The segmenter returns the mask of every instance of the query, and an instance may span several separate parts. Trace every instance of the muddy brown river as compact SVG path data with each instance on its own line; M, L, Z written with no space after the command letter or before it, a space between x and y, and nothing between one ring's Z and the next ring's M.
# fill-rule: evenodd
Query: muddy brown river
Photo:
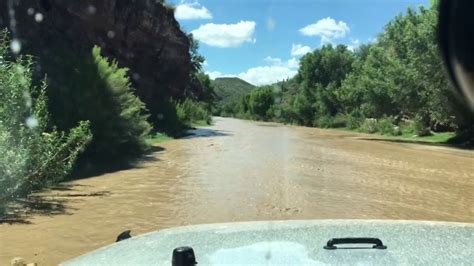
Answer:
M46 205L41 213L28 216L23 223L0 223L0 265L8 265L13 257L19 256L39 265L52 265L114 242L116 235L129 228L133 235L175 226L192 224L260 220L311 219L396 219L474 222L474 152L446 147L367 140L375 136L332 130L326 130L220 118L216 118L214 126L197 130L195 136L160 144L165 150L146 157L139 167L67 183L54 190L40 194Z

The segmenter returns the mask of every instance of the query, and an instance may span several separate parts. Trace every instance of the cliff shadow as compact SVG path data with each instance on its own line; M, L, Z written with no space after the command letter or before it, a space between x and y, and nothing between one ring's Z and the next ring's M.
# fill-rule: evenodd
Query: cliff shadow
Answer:
M195 128L197 129L192 129L187 131L185 135L181 138L185 139L200 138L215 137L221 137L232 136L233 134L228 131L220 130L216 130L208 128Z

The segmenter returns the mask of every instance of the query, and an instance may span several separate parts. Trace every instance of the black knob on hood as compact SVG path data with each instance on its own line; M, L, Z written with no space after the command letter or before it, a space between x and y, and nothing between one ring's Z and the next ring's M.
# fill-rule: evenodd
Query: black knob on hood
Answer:
M172 266L193 266L197 264L193 248L189 247L178 247L173 250L172 261Z

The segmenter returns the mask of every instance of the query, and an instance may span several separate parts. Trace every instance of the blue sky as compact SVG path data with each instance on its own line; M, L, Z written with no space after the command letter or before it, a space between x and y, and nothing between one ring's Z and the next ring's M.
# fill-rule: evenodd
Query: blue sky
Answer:
M299 58L307 52L327 43L348 45L352 49L363 43L374 41L387 22L396 15L405 11L408 6L428 5L429 0L265 0L174 0L168 2L176 6L175 16L184 30L191 33L201 42L199 51L206 59L204 69L212 78L223 76L236 76L256 85L269 84L296 75Z

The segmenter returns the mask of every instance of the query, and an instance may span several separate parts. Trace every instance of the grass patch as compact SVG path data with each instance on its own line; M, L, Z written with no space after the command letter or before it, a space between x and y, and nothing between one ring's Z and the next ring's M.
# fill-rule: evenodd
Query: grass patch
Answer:
M192 124L193 127L203 127L211 125L213 123L208 123L208 121L204 120L196 120L198 121L193 121Z
M163 133L156 133L156 134L148 136L146 139L146 142L150 145L152 145L165 142L173 139L173 138Z
M433 133L433 135L427 136L418 136L411 133L405 133L400 136L384 136L385 138L392 139L396 139L412 141L417 141L433 143L448 143L448 142L451 138L455 137L455 133L453 132L443 132L441 133Z
M382 135L381 133L377 132L372 135L380 136L384 139L391 140L399 140L417 142L435 143L442 144L448 144L450 140L457 135L453 132L448 132L434 133L429 136L418 136L415 134L406 132L399 136ZM366 133L358 129L351 129L347 127L345 128L337 128L337 130L342 130L344 131Z

